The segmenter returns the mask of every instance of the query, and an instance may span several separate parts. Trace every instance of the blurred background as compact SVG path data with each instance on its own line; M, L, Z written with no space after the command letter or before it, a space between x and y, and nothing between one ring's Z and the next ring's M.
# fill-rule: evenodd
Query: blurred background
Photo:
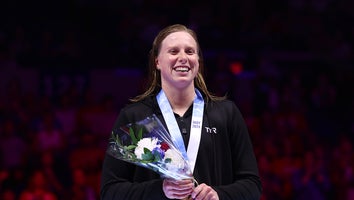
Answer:
M85 200L99 199L100 172L104 153L113 124L121 108L133 97L141 92L146 78L148 53L154 37L161 28L174 23L183 23L197 32L205 60L207 85L214 94L227 96L237 104L244 115L254 146L264 190L262 199L311 199L316 200L331 199L354 200L354 160L353 145L354 123L353 84L354 72L354 1L348 0L246 0L193 1L133 0L129 1L91 0L32 1L14 0L0 2L0 200L27 200L35 198Z

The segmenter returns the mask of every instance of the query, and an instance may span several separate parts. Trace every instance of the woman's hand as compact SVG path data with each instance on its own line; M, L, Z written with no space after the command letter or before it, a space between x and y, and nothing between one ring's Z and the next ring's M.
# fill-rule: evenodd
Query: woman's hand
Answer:
M184 199L189 197L193 191L194 187L194 184L192 180L178 180L168 179L164 179L163 184L163 190L166 197L170 199Z
M219 198L217 192L211 187L203 183L203 184L198 185L194 190L191 195L192 199L197 200L219 200Z

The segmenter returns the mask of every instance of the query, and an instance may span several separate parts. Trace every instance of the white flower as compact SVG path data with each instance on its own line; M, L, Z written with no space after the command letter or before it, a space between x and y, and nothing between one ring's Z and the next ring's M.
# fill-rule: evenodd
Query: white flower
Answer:
M148 137L150 138L144 138L138 141L137 146L134 152L138 159L142 159L142 154L144 154L144 148L146 148L150 150L151 152L154 148L158 147L159 149L161 145L157 144L158 142L158 138L152 138Z
M177 170L184 169L185 167L185 162L181 154L174 149L168 149L165 153L165 158L163 159L171 159L171 161L170 163L166 163L166 166L168 170L179 171Z

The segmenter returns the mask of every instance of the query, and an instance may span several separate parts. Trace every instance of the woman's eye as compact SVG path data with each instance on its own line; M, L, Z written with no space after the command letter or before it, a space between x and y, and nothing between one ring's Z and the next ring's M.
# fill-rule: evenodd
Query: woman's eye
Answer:
M190 55L194 54L196 52L193 50L187 50L186 53Z
M170 53L173 54L177 54L178 51L176 50L170 50Z

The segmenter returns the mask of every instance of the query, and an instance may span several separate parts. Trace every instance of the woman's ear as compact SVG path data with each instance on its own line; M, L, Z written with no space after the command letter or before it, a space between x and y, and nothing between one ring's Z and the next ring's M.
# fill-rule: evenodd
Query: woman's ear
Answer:
M158 59L156 57L155 61L155 65L157 70L160 70L159 65Z

